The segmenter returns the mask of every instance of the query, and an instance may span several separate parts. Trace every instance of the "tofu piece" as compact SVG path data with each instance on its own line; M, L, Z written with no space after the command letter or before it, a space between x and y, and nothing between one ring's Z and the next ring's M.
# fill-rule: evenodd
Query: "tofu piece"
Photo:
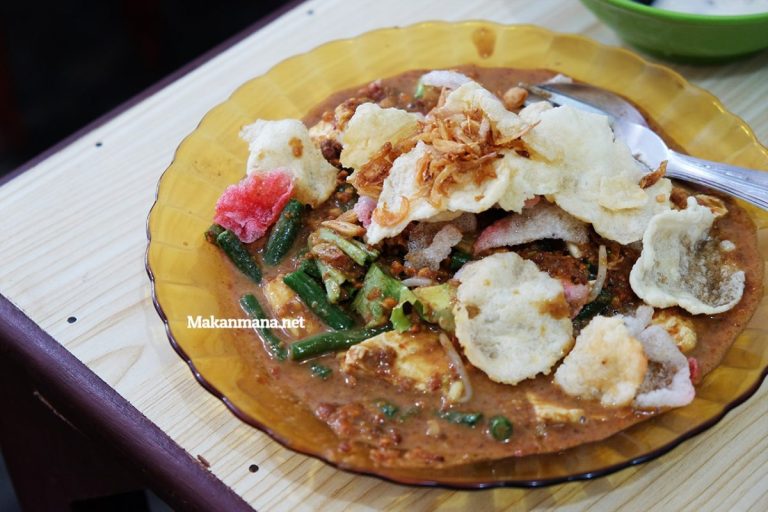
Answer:
M597 400L605 407L619 407L631 404L644 380L648 364L642 343L630 334L621 316L611 317L595 316L581 332L577 338L573 349L564 360L555 373L554 381L568 395Z
M318 320L306 307L300 300L292 289L289 288L283 281L283 274L281 274L264 284L264 295L270 309L275 318L304 318L304 328L292 327L287 329L290 334L296 338L304 337L321 331L322 327Z
M250 155L247 162L246 170L248 175L257 172L264 172L279 168L286 169L292 174L296 198L303 203L316 207L328 199L336 188L337 169L327 162L318 149L312 142L307 129L301 121L292 119L274 121L258 120L254 123L243 128L240 133L240 137L249 144Z
M542 373L547 374L556 362L564 356L573 344L570 310L565 298L562 283L539 270L534 263L523 259L513 252L495 254L465 265L455 276L460 282L454 307L455 333L469 361L496 382L514 384Z
M427 393L439 392L450 399L455 400L463 394L463 384L450 368L450 360L441 345L437 333L428 331L417 333L399 333L395 331L388 331L375 336L351 347L346 353L341 363L342 370L351 375L366 375L379 378L395 386Z
M368 162L371 158L385 143L389 142L393 144L416 133L419 128L419 121L424 118L421 114L408 112L397 108L382 108L374 103L365 103L358 106L342 134L341 140L343 147L340 159L343 166L354 169L358 169Z
M694 197L688 197L686 209L661 213L652 219L643 237L643 249L630 274L630 284L634 292L648 304L661 309L677 305L693 314L717 314L732 309L741 299L745 284L745 272L724 264L718 241L709 239L709 233L715 217L709 208L699 205Z
M697 335L693 323L690 319L671 312L667 310L662 310L657 312L651 321L652 324L662 327L671 337L681 352L685 353L689 352L695 348L697 341Z
M577 408L569 408L561 406L545 400L533 393L527 393L526 396L533 409L538 421L542 423L577 423L584 415L583 409Z

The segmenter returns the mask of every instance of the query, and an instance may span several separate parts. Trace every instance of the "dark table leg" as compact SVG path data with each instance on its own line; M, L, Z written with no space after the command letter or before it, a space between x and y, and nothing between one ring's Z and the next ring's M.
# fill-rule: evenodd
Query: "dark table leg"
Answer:
M139 475L142 481L169 505L180 510L219 511L251 511L251 507L212 474L203 463L185 451L108 385L4 298L0 295L0 361L3 369L11 366L19 369L12 373L29 376L26 391L23 387L21 392L28 395L34 391L50 405L49 413L60 421L74 425L71 429L82 432L82 436L92 442L97 453L114 453L129 463L134 475ZM0 419L3 427L14 424L12 409L2 409ZM14 466L18 456L11 454L9 463ZM94 462L96 469L103 462Z
M143 493L125 494L130 491L141 489L147 485L137 476L129 463L107 446L97 445L78 430L48 402L43 393L32 385L28 375L3 357L0 362L0 444L19 502L25 511L93 510L98 502L105 504L107 500L86 501L124 493L121 499L109 500L111 510L121 510L121 504L127 506L124 510L147 510Z

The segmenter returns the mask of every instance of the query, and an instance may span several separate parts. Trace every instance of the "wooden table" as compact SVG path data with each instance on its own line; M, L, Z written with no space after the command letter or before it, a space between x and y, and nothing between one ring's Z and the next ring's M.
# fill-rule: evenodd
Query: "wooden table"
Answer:
M660 459L589 482L564 484L535 490L505 489L470 493L405 487L338 471L316 460L292 453L240 421L195 381L189 370L171 348L152 302L144 266L146 215L152 205L156 183L183 137L193 130L204 113L223 100L240 84L285 58L332 39L353 36L378 27L410 24L424 20L488 19L505 23L534 23L562 32L581 33L609 44L620 44L615 35L574 0L395 1L310 0L222 47L82 131L24 167L0 188L0 293L9 300L0 304L1 322L7 351L45 380L63 415L78 427L111 443L152 477L161 493L189 506L220 510L237 508L247 503L260 510L393 509L397 510L526 508L704 510L768 510L768 389L766 385L712 429L688 441ZM719 96L727 108L746 119L764 145L768 137L768 52L749 59L717 67L672 66L688 79ZM197 457L210 463L209 476Z

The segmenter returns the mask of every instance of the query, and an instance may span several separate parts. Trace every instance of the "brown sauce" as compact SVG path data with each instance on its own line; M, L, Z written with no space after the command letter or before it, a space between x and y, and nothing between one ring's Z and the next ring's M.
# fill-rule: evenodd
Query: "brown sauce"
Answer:
M270 359L254 333L244 332L239 337L239 349L247 365L255 369L259 379L267 379L289 399L299 402L333 430L339 438L339 450L329 458L341 458L352 442L370 446L370 456L380 465L397 466L451 465L474 461L559 451L569 447L605 438L662 411L636 411L629 407L606 409L597 402L570 397L553 384L551 372L512 386L492 382L483 372L466 364L475 393L470 401L453 408L461 411L482 413L486 419L496 415L505 415L513 423L513 434L502 443L489 436L487 420L474 427L450 423L437 417L436 413L442 406L440 394L422 393L393 385L373 376L348 377L340 370L338 355L327 355L316 360L333 371L328 380L320 380L308 370L311 363L279 362ZM721 315L692 317L698 336L698 344L689 355L696 358L704 375L717 366L736 337L746 326L761 296L762 262L758 252L755 226L744 210L725 197L729 213L715 223L714 237L731 240L739 250L733 252L733 260L746 274L746 286L742 300L734 309ZM500 97L509 87L522 81L535 83L546 79L554 73L543 70L488 69L475 67L459 68ZM380 104L425 111L429 106L410 95L422 70L417 70L380 81L384 91ZM614 302L608 311L621 312L640 302L628 286L627 277L637 253L628 251L624 260L609 273L608 286L615 287ZM563 407L581 410L578 421L562 423L537 421L529 396ZM229 292L232 316L243 316L236 306L241 294L254 291L246 279L224 262L233 284ZM354 89L335 94L305 117L305 122L309 127L342 101L354 95ZM264 282L295 269L300 243L296 243L291 256L277 268L265 266ZM338 202L330 201L312 213L298 240L305 240L307 236ZM380 399L398 407L398 413L391 418L380 409ZM582 281L586 280L583 266L573 265L572 271ZM257 290L258 299L265 305L263 290ZM256 242L251 249L258 253L263 242Z

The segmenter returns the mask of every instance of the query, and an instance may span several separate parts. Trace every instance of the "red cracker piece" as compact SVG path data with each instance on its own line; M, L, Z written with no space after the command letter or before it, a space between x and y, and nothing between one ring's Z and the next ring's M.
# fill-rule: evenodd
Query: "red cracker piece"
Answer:
M691 382L695 384L699 384L702 377L700 368L697 359L693 357L688 357L688 362Z
M262 237L276 220L291 196L293 189L293 183L290 175L286 170L276 169L265 173L255 173L245 178L237 184L228 186L217 202L214 222L235 233L242 242L250 243Z

